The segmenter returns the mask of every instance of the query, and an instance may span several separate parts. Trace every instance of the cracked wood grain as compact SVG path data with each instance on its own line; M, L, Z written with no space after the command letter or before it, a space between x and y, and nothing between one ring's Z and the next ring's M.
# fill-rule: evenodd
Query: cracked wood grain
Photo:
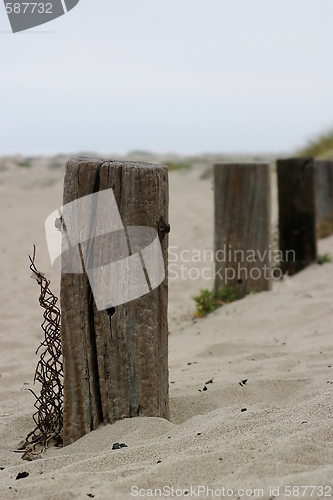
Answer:
M116 307L111 318L107 312L97 310L86 274L62 274L60 296L62 316L61 331L64 366L64 445L69 444L103 424L112 423L119 419L138 416L169 417L168 395L168 336L167 313L168 292L167 281L167 257L168 233L161 242L166 276L160 286L140 298ZM112 188L124 226L150 226L158 231L161 218L168 223L168 167L152 164L94 159L79 157L69 161L66 168L63 202L65 204L94 192Z
M271 288L269 253L270 237L270 206L271 202L270 181L270 168L268 163L219 163L214 165L215 226L215 288L218 289L225 284L236 287L237 297L241 298L254 289L267 290ZM248 261L249 252L256 252L256 261ZM258 274L253 268L259 268L261 275L257 280ZM264 266L268 267L266 273L266 280Z

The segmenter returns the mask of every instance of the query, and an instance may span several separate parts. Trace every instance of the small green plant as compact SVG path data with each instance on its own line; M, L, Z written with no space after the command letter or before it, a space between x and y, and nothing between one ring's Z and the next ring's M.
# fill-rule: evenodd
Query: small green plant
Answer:
M175 162L168 162L168 161L163 164L167 166L169 171L173 171L178 170L187 169L191 168L191 164L187 162L181 162L183 161Z
M217 309L225 304L230 303L237 300L236 288L225 284L220 289L211 291L207 289L200 291L200 295L194 298L196 305L195 317L199 318L203 317Z
M326 253L322 255L318 255L317 260L318 264L321 265L325 263L332 262L332 259L330 254L328 253Z
M261 288L258 286L255 287L250 290L250 294L253 294L254 295L261 292Z
M318 136L308 141L306 145L299 153L300 156L310 156L324 158L328 159L332 158L333 152L333 128Z
M19 161L21 162L17 162L17 166L23 168L30 168L31 166L31 164L27 161Z

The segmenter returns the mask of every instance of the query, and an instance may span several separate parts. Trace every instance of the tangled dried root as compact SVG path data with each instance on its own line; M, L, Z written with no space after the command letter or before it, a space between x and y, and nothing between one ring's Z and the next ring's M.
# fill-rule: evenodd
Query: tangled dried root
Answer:
M52 439L56 446L62 445L63 411L63 371L60 330L60 311L56 304L58 299L52 292L49 287L50 283L36 267L35 262L36 248L34 245L33 257L29 256L31 264L32 278L36 279L40 289L39 304L45 310L43 316L44 320L41 326L44 332L44 338L37 350L36 354L43 348L35 371L34 382L37 381L41 383L41 389L39 397L33 390L29 389L34 395L36 399L34 405L37 410L33 417L36 426L34 430L27 435L26 440L20 449L25 453L22 457L29 460L29 456L36 450L36 446L43 451Z

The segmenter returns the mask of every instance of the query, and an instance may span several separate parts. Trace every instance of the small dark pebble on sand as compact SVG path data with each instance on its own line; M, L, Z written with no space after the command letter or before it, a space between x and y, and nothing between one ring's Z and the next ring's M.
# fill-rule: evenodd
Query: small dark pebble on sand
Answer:
M207 391L208 390L206 386L204 386L202 390L205 391Z
M161 463L161 460L159 460L158 459L157 464Z
M5 468L4 467L0 467L0 470L4 470Z
M29 475L29 473L25 471L23 472L18 473L18 474L15 479L17 480L28 477Z
M90 493L88 493L87 496L91 498L94 498L94 495Z
M242 407L241 412L243 412L247 411L247 408L243 408Z
M128 446L124 443L114 443L112 447L112 450L119 449L125 447L126 447Z
M199 435L197 436L201 435L201 432L200 432L196 434Z
M245 385L248 380L249 379L246 379L242 380L242 383Z

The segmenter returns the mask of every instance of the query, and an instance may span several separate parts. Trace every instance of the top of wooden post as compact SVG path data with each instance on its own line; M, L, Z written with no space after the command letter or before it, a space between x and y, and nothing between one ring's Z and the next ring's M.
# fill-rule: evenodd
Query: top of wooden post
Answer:
M101 165L106 163L122 165L127 166L131 166L137 168L145 169L168 168L166 165L162 165L160 164L137 161L118 159L114 159L100 158L88 157L83 155L81 156L77 156L70 159L67 164L79 164L86 163L84 164L90 163L96 165L96 163Z

